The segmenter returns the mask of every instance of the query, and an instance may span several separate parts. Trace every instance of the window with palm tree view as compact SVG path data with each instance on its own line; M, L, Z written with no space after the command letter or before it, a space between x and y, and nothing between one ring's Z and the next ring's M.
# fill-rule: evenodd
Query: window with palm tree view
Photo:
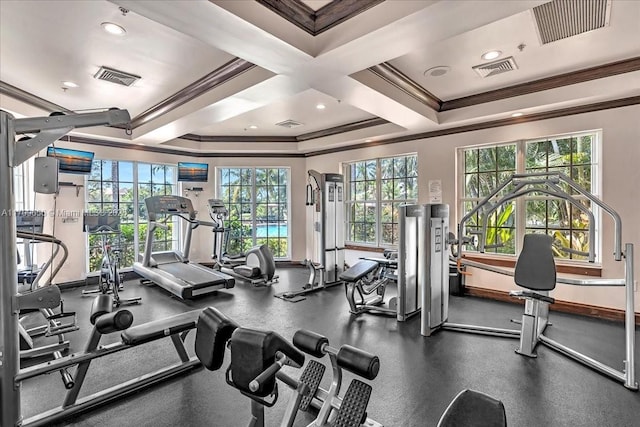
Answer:
M139 254L143 253L148 221L144 201L148 197L158 195L177 194L176 166L126 161L93 160L91 175L87 179L86 211L92 213L117 213L120 217L120 235L114 234L109 239L111 245L121 249L120 264L122 268L131 267ZM153 250L157 251L172 250L178 247L178 228L175 220L167 222L168 230L156 229ZM99 270L102 257L100 236L95 234L89 235L89 272Z
M226 252L230 254L237 254L246 251L256 245L267 244L275 258L285 259L290 257L289 246L289 168L218 168L219 198L223 200L230 213L225 226L231 228Z
M462 190L460 194L461 218L481 200L492 192L502 182L515 173L561 172L591 193L597 195L598 186L595 180L597 168L597 150L599 134L595 131L515 142L508 144L466 148L461 150L462 171L461 178ZM505 254L514 254L518 252L516 236L531 233L544 233L554 237L553 249L556 257L566 259L585 260L586 256L580 253L589 251L589 229L598 225L590 224L588 216L565 201L546 196L542 193L533 193L503 205L488 218L485 240L486 252ZM467 231L472 232L478 229L484 219L480 211L468 223ZM573 191L572 195L581 200L587 209L592 208L589 200ZM599 217L594 211L596 223Z
M344 164L344 173L346 180L346 198L345 203L347 223L347 242L371 245L396 245L398 241L398 224L399 206L404 203L415 203L418 197L417 180L417 154L374 159Z

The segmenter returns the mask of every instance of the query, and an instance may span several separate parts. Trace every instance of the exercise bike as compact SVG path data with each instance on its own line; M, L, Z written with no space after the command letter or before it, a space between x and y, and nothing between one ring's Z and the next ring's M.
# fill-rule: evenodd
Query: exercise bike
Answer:
M117 215L91 214L85 213L83 220L83 229L90 234L99 235L101 240L101 248L102 256L98 286L96 290L82 290L83 296L88 295L93 295L97 293L106 294L111 294L113 306L118 307L122 305L128 305L139 304L142 298L136 297L126 299L122 299L119 294L123 289L119 265L121 250L113 247L108 240L108 236L120 235L119 227L121 218Z

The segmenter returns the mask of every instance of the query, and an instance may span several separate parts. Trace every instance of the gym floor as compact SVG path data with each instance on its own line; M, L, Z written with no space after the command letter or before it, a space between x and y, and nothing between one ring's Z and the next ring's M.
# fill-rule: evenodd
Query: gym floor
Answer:
M373 384L368 416L388 427L434 426L452 398L462 389L469 388L487 393L504 402L510 426L640 426L640 395L544 346L539 347L537 359L524 358L514 353L518 340L442 331L429 338L420 337L420 320L416 317L405 323L380 315L350 316L342 285L309 296L305 301L290 303L273 297L274 293L300 288L307 278L307 270L302 268L279 268L280 282L269 288L237 283L235 288L207 295L185 303L156 286L127 281L122 297L143 296L142 305L127 307L134 315L134 325L191 310L214 306L243 326L276 331L289 340L300 327L328 336L331 345L350 344L377 354L382 362L380 372ZM247 425L249 417L249 400L225 383L223 369L216 372L200 370L67 421L64 426L205 426L230 427ZM624 355L623 324L552 312L548 336L621 370ZM92 363L81 397L170 364L179 360L170 339L163 339L96 360ZM451 297L450 321L500 327L517 327L508 320L522 316L522 306L467 297ZM22 388L22 413L26 418L59 405L65 392L58 374L52 374L25 381ZM90 332L88 317L92 298L80 296L81 290L77 288L63 292L66 309L77 311L80 330L68 335L73 351L82 351ZM278 425L290 393L286 386L280 386L280 400L274 407L266 409L267 425ZM295 426L306 425L312 418L300 413ZM103 337L101 344L119 341L119 333ZM193 355L193 336L192 332L187 340L187 347ZM342 386L346 388L352 376L347 373ZM636 342L640 344L640 327L636 334ZM636 349L636 360L640 359L639 345Z

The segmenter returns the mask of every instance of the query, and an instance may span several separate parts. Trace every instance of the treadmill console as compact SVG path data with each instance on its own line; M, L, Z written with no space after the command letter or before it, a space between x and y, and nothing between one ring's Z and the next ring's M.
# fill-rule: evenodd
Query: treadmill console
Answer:
M17 211L16 214L16 230L18 231L32 233L42 233L45 214L45 211Z
M218 199L210 199L208 200L209 210L210 214L220 214L224 216L228 216L228 211L222 200Z
M120 225L120 216L102 213L84 213L83 220L83 230L89 233L110 232L118 232Z
M153 196L145 199L145 203L150 220L155 220L158 215L171 214L187 214L191 219L195 219L195 212L191 200L184 197L173 195L165 195L163 196Z

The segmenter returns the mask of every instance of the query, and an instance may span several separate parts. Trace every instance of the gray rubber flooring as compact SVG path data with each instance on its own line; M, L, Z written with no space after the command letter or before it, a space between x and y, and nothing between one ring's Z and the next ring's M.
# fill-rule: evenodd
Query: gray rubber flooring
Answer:
M536 360L514 354L517 340L442 331L429 338L420 336L419 317L402 324L389 317L370 315L350 316L342 285L308 296L305 301L290 303L273 297L274 293L297 288L307 280L305 268L278 269L281 281L270 288L257 288L240 282L235 288L184 302L158 287L128 282L122 296L143 296L143 305L129 307L137 324L194 309L214 306L243 326L273 330L290 339L298 328L306 328L327 336L333 345L350 344L377 354L381 361L380 374L372 383L373 391L368 410L369 416L386 426L434 426L452 398L462 389L469 388L488 393L504 402L510 426L640 426L640 393L629 391L619 384L545 347L539 347ZM205 426L230 427L248 425L249 401L225 383L223 373L198 370L186 376L156 386L146 391L69 420L63 425L76 426ZM623 324L556 313L552 313L547 335L620 370L624 354ZM81 397L175 362L179 360L169 339L163 339L93 361ZM520 317L522 308L517 305L464 297L452 297L449 321L501 327L516 327L508 319ZM57 373L24 381L22 393L22 413L27 417L60 405L65 391ZM92 298L82 298L78 288L63 293L67 309L77 311L81 330L69 335L73 351L81 351L90 333L88 316ZM283 385L278 403L267 411L267 425L278 425L290 394ZM297 419L296 426L306 425L311 419L302 413ZM115 334L102 338L102 344L119 341L119 336ZM192 333L186 344L193 355L193 337ZM353 376L346 373L344 388ZM640 330L635 340L640 343Z

